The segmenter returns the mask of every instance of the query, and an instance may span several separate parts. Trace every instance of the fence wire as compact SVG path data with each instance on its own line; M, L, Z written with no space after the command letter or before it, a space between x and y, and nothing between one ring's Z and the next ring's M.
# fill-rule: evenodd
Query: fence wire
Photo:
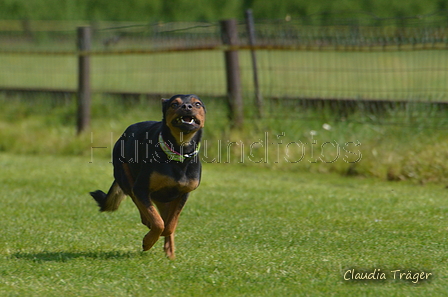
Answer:
M340 106L365 101L425 102L443 103L448 102L448 18L446 11L430 15L395 19L383 19L367 15L363 15L357 18L331 17L325 14L295 19L287 17L283 20L259 20L255 22L256 42L254 46L249 45L248 32L244 21L240 21L238 27L239 45L232 49L239 49L240 66L243 94L246 102L253 102L254 90L251 50L255 50L258 69L260 92L265 100L336 100ZM77 71L76 26L89 25L92 29L92 51L86 54L92 55L92 90L98 93L145 95L159 95L183 93L196 93L203 97L223 97L227 95L224 59L221 29L219 22L128 23L96 22L0 21L0 89L4 92L39 92L74 93L77 85Z

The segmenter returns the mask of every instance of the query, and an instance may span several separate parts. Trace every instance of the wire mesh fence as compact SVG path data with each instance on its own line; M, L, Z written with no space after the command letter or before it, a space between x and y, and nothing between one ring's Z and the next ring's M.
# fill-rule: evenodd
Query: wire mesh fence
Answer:
M324 14L297 19L271 20L260 20L255 22L255 45L249 45L248 30L244 21L238 22L238 44L230 48L238 51L242 91L245 102L251 102L256 92L253 79L254 69L250 51L255 50L260 92L264 100L286 99L353 101L448 102L448 17L446 12L427 16L393 19L381 19L365 15L358 18L330 17ZM147 24L143 23L18 21L0 21L0 89L4 92L52 92L70 94L76 92L78 71L77 58L80 54L76 47L76 26L89 25L92 29L92 47L88 54L92 58L91 73L92 92L138 96L143 95L158 96L180 93L196 93L203 97L223 97L227 96L226 69L223 52L230 49L223 45L220 22L183 22Z

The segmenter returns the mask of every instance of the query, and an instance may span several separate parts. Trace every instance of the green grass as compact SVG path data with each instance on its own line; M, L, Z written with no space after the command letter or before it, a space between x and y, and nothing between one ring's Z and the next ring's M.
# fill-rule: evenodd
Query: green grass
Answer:
M269 115L262 119L254 119L248 105L245 124L242 130L232 130L227 115L227 107L223 99L214 99L202 97L208 109L201 158L206 162L240 164L249 167L254 166L294 172L303 170L320 173L336 172L342 175L353 175L392 180L411 180L419 184L433 183L448 185L448 141L446 134L448 123L447 112L426 105L410 105L404 110L397 109L385 110L380 114L372 114L360 108L354 113L342 116L330 109L306 109L292 101L280 103L266 102ZM76 105L74 100L51 99L45 96L34 98L0 96L2 107L0 111L0 151L18 154L81 156L92 158L110 158L112 146L127 126L140 121L161 119L159 100L143 100L130 102L107 96L94 96L92 104L92 120L90 128L83 134L76 136Z
M290 51L262 51L257 52L261 92L266 97L342 98L361 99L392 99L430 101L447 101L446 90L447 71L440 66L446 64L448 52L440 50L389 52ZM98 92L108 91L154 93L170 94L175 93L195 93L205 95L222 96L226 94L225 70L223 53L219 51L178 52L141 55L109 55L92 57L92 88ZM77 61L75 56L56 56L52 54L45 56L21 54L0 54L0 63L2 70L0 77L1 87L75 89L77 84ZM242 85L246 97L251 97L253 92L252 66L249 51L240 51Z
M147 230L139 221L138 212L130 199L125 200L118 212L101 214L87 192L100 188L104 190L110 185L112 168L107 159L99 158L92 163L88 157L26 156L2 153L0 157L0 197L2 205L0 226L2 233L0 240L0 295L5 296L382 296L446 296L448 286L446 221L448 191L439 186L419 186L406 183L389 183L371 179L348 178L299 172L284 172L239 165L205 164L202 184L192 195L181 216L177 234L177 258L174 262L165 258L160 241L148 252L140 252L141 240ZM344 272L352 268L368 270L379 269L388 272L388 281L350 282L342 280ZM415 285L407 281L393 280L389 271L395 269L431 272L435 277Z

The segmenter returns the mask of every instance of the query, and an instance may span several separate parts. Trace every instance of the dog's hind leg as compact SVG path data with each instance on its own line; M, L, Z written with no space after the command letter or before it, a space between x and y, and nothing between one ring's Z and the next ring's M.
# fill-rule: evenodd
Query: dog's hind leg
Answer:
M120 204L125 197L125 194L116 181L114 181L107 194L100 190L95 191L89 193L96 201L99 207L100 207L100 211L113 211L117 210Z

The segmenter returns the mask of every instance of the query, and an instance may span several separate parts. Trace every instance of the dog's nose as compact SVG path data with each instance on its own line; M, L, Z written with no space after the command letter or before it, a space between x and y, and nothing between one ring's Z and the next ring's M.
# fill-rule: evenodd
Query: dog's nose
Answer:
M182 109L189 110L193 109L193 108L192 104L184 104L183 106L182 104Z

